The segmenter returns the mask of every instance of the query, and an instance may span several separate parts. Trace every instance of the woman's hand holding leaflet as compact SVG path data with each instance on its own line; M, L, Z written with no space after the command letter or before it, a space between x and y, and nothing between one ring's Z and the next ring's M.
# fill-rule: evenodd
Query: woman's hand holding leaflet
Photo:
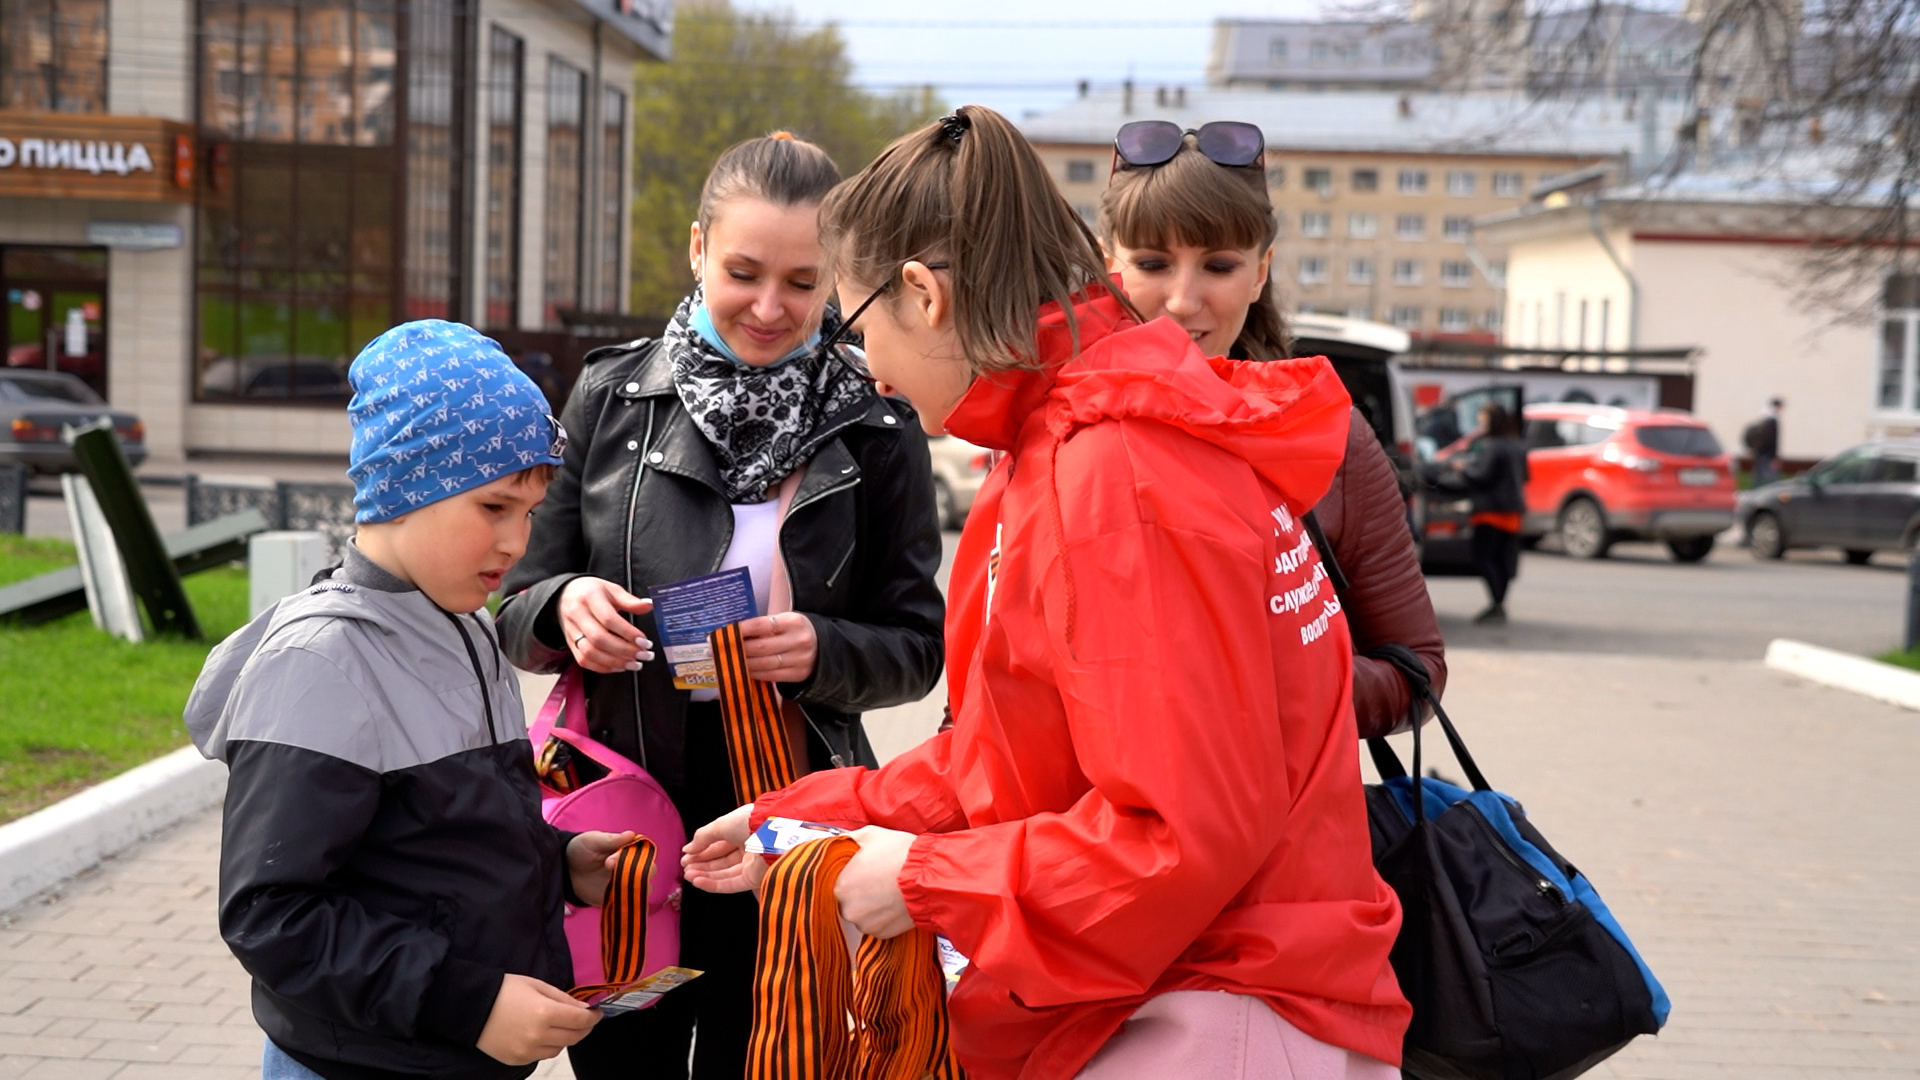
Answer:
M653 602L633 595L613 583L597 577L583 576L568 583L562 591L559 603L559 623L573 657L582 668L602 674L639 670L643 662L654 660L653 643L625 617L652 611Z

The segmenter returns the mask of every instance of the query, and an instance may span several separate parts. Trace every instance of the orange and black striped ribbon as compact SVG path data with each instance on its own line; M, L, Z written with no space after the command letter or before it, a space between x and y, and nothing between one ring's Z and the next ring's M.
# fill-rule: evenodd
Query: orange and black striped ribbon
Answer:
M751 1080L964 1080L950 1045L944 982L933 934L917 927L892 939L864 938L851 964L833 890L841 871L859 849L852 838L838 837L802 843L774 862L763 885L748 1076Z
M574 998L585 1001L598 994L616 990L640 979L644 971L648 893L656 858L656 847L651 840L641 836L618 852L601 909L600 921L602 966L606 982L576 987L569 992Z
M749 676L739 624L714 629L709 638L716 666L719 697L737 804L751 803L762 795L791 785L797 779L781 713L780 700L772 685Z

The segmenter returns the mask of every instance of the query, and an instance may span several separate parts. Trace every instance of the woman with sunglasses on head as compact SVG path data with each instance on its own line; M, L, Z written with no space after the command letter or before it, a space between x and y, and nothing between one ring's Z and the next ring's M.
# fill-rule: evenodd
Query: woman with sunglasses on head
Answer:
M1266 186L1264 140L1258 127L1240 122L1214 122L1190 134L1163 120L1125 124L1115 138L1114 172L1100 204L1099 228L1111 270L1145 318L1170 317L1210 356L1266 361L1291 355L1285 324L1270 273L1277 224ZM1313 513L1346 580L1341 597L1354 647L1354 708L1359 736L1379 736L1406 729L1412 694L1402 673L1390 663L1363 655L1376 646L1398 643L1412 649L1428 671L1436 697L1447 681L1444 644L1423 577L1395 470L1367 419L1356 407L1349 418L1344 461Z
M893 145L829 199L822 213L843 304L855 304L874 376L912 401L926 426L1003 452L971 512L953 565L946 649L953 726L879 769L818 772L702 828L688 846L689 882L718 891L749 888L765 864L742 856L749 829L776 815L852 828L860 846L834 891L843 915L865 933L890 938L917 924L943 933L971 961L949 997L952 1045L970 1077L1394 1077L1409 1011L1387 959L1399 924L1398 901L1373 871L1352 725L1345 626L1299 518L1325 491L1346 442L1348 397L1324 358L1253 365L1211 360L1170 320L1143 324L1127 299L1110 290L1096 239L1054 188L1034 151L1001 115L971 105Z
M821 201L841 176L823 150L784 134L744 142L722 154L705 183L689 249L697 289L682 302L660 341L599 351L590 358L562 418L573 440L534 525L527 553L506 581L499 622L509 658L530 671L585 669L590 733L648 770L665 787L690 828L727 812L736 802L715 692L676 690L667 663L655 661L657 634L648 597L654 588L729 568L748 568L761 615L742 626L750 676L775 684L788 709L788 734L799 770L876 763L859 719L868 710L920 700L939 679L944 603L933 578L943 558L926 439L907 403L878 396L856 360L833 341L837 320L824 312L831 282L817 223ZM687 1076L688 1038L694 1037L693 1076L734 1080L744 1073L758 912L752 898L685 891L680 964L704 973L650 1009L608 1019L569 1054L581 1080Z

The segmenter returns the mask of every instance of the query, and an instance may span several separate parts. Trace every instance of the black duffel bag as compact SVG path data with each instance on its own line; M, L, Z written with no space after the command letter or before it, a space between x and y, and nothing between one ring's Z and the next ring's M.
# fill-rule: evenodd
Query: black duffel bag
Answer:
M1642 1034L1656 1033L1668 1018L1669 999L1587 879L1555 851L1527 819L1518 802L1490 788L1429 686L1426 669L1406 646L1388 645L1366 654L1396 664L1412 687L1413 755L1411 776L1384 739L1367 740L1383 783L1366 788L1375 868L1400 897L1404 920L1390 959L1414 1013L1404 1046L1403 1073L1417 1080L1558 1080L1580 1075ZM1430 705L1472 790L1423 776L1419 713L1423 702Z

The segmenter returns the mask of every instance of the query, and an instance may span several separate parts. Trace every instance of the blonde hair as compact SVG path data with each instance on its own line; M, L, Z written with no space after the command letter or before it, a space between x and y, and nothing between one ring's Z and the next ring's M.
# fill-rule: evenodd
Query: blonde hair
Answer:
M971 104L892 143L871 165L833 191L821 208L822 235L838 271L866 287L888 288L907 261L946 262L953 281L954 323L962 350L975 372L1037 367L1036 336L1039 309L1050 300L1064 307L1076 348L1079 340L1073 301L1107 280L1105 262L1092 231L1059 194L1037 154L1008 120L990 109ZM1138 314L1115 289L1115 295L1130 314Z
M1208 249L1268 250L1278 231L1262 167L1221 167L1199 152L1191 135L1172 159L1156 167L1132 167L1122 162L1100 198L1099 231L1109 245L1164 250L1176 244ZM1291 338L1275 297L1275 276L1270 273L1263 294L1251 305L1234 348L1255 360L1279 359L1291 354Z

